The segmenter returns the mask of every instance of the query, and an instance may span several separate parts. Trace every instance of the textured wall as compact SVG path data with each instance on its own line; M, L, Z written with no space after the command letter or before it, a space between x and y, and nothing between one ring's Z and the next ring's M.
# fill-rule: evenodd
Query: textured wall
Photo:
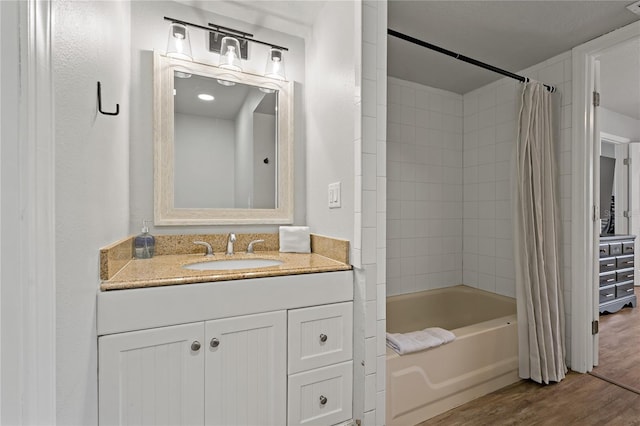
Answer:
M53 73L55 93L56 187L56 248L57 370L57 423L63 425L89 425L97 423L97 344L95 323L96 293L98 286L99 248L129 233L129 116L131 107L128 101L129 88L129 3L120 1L106 2L59 1L54 3L53 50ZM102 98L104 110L111 111L120 103L120 115L115 117L102 115L97 112L96 81L101 81L103 90Z

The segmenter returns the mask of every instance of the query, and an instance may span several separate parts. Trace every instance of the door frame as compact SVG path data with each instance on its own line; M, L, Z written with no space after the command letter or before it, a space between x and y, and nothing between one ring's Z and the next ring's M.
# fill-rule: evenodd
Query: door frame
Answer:
M596 274L593 266L597 236L594 231L594 221L600 219L594 213L597 204L594 198L594 177L595 169L594 141L601 136L595 132L595 116L592 104L592 95L594 87L595 63L598 57L610 49L640 37L640 21L638 21L572 49L573 98L572 127L573 131L572 146L572 169L571 260L571 343L570 367L575 371L583 373L590 371L597 362L598 341L596 336L592 335L591 321L598 320Z

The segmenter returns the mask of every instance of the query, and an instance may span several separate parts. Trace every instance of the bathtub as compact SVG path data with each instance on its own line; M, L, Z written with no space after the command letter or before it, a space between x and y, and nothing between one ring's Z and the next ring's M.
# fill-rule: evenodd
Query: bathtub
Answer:
M436 326L451 330L456 336L456 340L436 348L400 356L388 347L386 354L386 426L401 425L414 425L481 396L518 381L518 349L515 299L461 285L453 287L410 294L387 297L387 332L402 333Z

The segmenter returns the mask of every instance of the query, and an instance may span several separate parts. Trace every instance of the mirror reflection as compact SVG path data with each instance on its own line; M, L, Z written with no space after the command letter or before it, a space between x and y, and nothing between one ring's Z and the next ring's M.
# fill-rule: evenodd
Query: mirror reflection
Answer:
M174 71L174 207L181 209L277 209L277 116L278 92L240 83L178 71Z

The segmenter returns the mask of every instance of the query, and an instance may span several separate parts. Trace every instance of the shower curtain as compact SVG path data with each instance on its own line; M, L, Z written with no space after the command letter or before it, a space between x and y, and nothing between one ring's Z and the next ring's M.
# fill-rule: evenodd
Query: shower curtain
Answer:
M519 127L516 153L514 196L514 237L516 268L516 286L518 321L519 355L519 373L521 378L529 378L539 383L560 382L566 375L563 291L560 278L559 239L560 228L556 181L556 165L552 123L552 96L540 82L529 82L524 85L519 120Z

